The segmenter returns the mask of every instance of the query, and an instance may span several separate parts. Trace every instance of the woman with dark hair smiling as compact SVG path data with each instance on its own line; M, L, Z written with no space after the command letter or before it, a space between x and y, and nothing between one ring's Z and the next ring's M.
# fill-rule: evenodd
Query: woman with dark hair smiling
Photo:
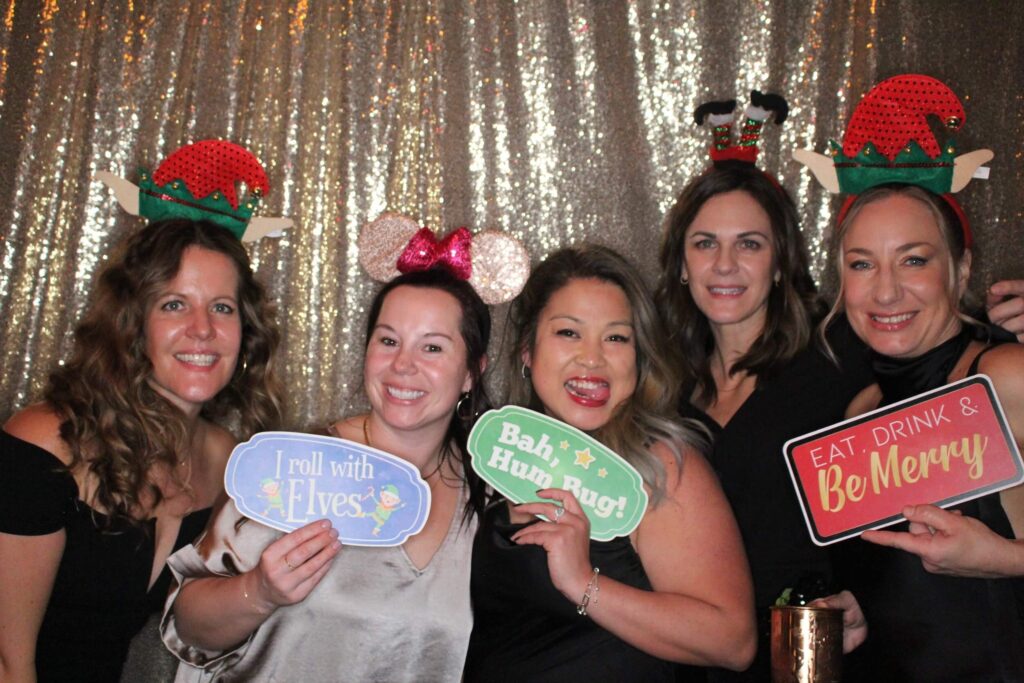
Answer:
M683 415L699 418L712 430L713 444L710 460L736 515L752 571L760 646L753 666L746 672L711 671L711 680L766 680L769 676L769 608L785 589L808 583L824 594L833 575L827 552L810 541L782 454L785 441L842 419L847 403L870 379L864 350L845 326L831 333L838 365L810 343L816 319L823 314L808 268L795 208L786 191L751 163L725 162L709 169L686 186L666 219L657 300L668 322L669 338L686 378L681 403Z
M466 681L563 681L574 678L596 681L673 681L673 662L745 668L753 654L754 637L749 578L734 520L712 472L700 453L703 436L675 418L675 377L660 351L661 325L653 303L636 270L618 255L603 247L585 246L551 253L534 271L511 311L512 402L538 410L591 434L639 470L652 502L634 533L605 542L589 540L589 521L572 492L551 488L537 492L548 501L516 505L500 499L486 511L474 548L472 589L475 623L464 677ZM536 521L540 513L551 521Z
M338 420L329 429L331 434L400 456L416 467L431 489L430 512L423 530L396 547L342 547L328 521L315 522L286 534L242 517L231 500L223 501L203 538L171 557L169 564L182 585L169 602L163 626L165 644L182 659L177 680L338 680L377 681L456 680L462 668L472 622L469 600L469 557L478 514L483 506L484 487L469 465L466 439L477 414L489 407L482 382L490 331L489 310L471 285L447 271L437 268L403 274L385 285L372 301L367 322L364 385L371 412Z

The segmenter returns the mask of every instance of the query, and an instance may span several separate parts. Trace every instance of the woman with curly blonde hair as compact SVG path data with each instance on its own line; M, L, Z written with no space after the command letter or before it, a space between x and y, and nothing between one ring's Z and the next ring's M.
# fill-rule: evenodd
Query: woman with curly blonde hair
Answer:
M130 640L149 614L162 606L169 580L165 558L201 531L222 488L224 466L237 439L219 423L228 419L238 425L240 436L275 427L280 419L279 391L272 364L278 336L264 291L254 278L245 249L227 230L203 221L175 220L153 223L131 237L100 276L92 305L77 328L72 359L52 374L42 402L15 413L0 433L0 477L8 491L0 505L0 680L116 680Z

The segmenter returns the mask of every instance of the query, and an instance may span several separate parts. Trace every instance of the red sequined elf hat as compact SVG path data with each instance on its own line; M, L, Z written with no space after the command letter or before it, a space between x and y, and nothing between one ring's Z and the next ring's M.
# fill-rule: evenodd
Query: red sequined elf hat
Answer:
M181 147L164 160L152 175L144 169L139 169L140 181L138 186L108 171L97 172L96 177L113 190L118 201L129 214L142 216L152 221L173 218L185 218L210 221L225 228L244 242L254 242L265 236L279 236L281 230L291 227L294 222L287 217L252 217L261 198L269 192L269 183L263 168L255 156L242 147L223 140L205 140ZM245 184L248 194L240 199L237 187L239 183Z
M511 301L523 288L530 273L530 258L523 245L513 237L497 230L486 230L473 235L465 228L459 228L439 240L429 228L420 226L414 219L395 213L386 212L362 227L358 240L359 262L374 280L386 282L403 273L426 270L436 267L444 268L460 279L467 280L484 302L490 305Z
M954 132L961 130L966 117L960 99L941 81L925 75L905 74L882 81L867 93L854 110L841 145L833 141L829 142L831 157L808 150L795 150L793 158L808 168L829 193L849 193L836 223L841 223L849 207L858 194L877 185L895 183L916 185L943 197L962 221L966 246L971 247L972 237L965 214L952 194L964 188L973 177L988 178L988 169L982 166L994 157L992 150L982 149L956 156L955 142L951 138L940 144L928 124L928 116L939 116L947 131Z

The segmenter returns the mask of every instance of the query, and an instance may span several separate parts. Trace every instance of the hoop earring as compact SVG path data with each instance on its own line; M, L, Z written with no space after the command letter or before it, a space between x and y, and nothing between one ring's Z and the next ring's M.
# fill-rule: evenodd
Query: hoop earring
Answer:
M777 287L780 283L781 279L781 273L777 271L774 276L773 279L773 285Z
M455 407L455 413L457 417L464 421L468 421L474 417L471 398L469 391L462 394ZM468 406L468 413L464 408Z
M686 275L681 274L679 279L680 283L684 286L688 285L689 280L684 276Z
M524 362L521 367L521 377L525 380L529 380L531 376L531 371L529 367Z

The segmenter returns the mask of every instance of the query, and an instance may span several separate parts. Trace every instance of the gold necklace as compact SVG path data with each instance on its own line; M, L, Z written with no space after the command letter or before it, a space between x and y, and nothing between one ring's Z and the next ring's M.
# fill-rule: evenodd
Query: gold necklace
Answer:
M362 427L363 432L364 440L367 446L372 447L370 435L369 422L369 415L367 415L363 422Z

